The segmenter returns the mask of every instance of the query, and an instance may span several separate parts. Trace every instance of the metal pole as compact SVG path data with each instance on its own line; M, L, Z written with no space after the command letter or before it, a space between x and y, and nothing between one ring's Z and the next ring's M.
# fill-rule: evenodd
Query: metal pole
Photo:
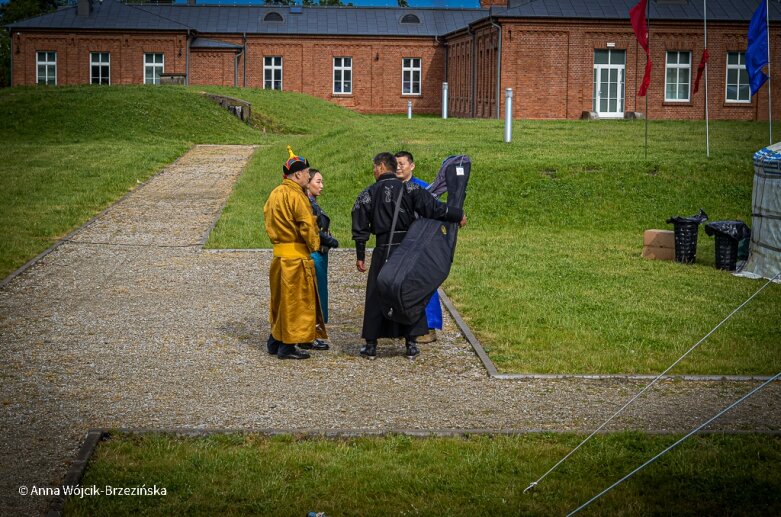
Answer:
M647 160L648 152L648 123L650 116L648 105L648 93L646 90L645 101L645 109L646 113L645 122L645 137L644 156ZM648 49L647 56L647 60L650 61L651 59L650 34L650 4L646 3L647 41Z
M407 118L410 119L412 118L412 101L408 101L407 106Z
M442 86L442 119L448 119L448 83L443 81Z
M706 127L706 157L710 158L709 135L709 117L708 94L708 64L706 61L704 70L705 76L705 105ZM704 0L704 48L706 52L708 45L707 42L707 0Z
M511 142L512 138L512 99L513 95L512 88L507 88L505 91L505 117L504 138L504 142L507 143Z
M768 99L769 121L769 135L770 145L773 145L772 128L772 95L771 97L772 83L771 72L772 62L770 58L770 28L769 5L770 1L766 0L766 27L767 39L768 57Z

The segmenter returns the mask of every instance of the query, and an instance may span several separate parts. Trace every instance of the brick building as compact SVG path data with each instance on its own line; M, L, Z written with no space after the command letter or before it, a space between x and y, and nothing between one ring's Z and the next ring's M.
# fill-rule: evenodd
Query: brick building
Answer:
M499 117L504 109L504 89L513 88L513 118L578 119L584 111L597 112L601 118L622 117L628 112L642 112L654 119L703 119L705 114L704 83L696 94L692 87L704 46L702 0L649 0L651 58L654 66L648 100L635 96L645 65L645 53L636 42L627 13L637 0L484 0L482 9L422 9L357 7L233 6L128 4L115 0L80 0L78 5L10 25L13 85L55 84L144 84L170 80L192 85L207 84L289 90L317 96L358 111L376 113L403 113L411 100L415 112L439 113L442 101L442 82L448 82L449 114L464 117ZM708 1L708 106L711 119L766 120L768 116L768 85L751 98L744 66L748 22L758 1L714 0ZM770 48L774 75L779 73L781 49L781 5L770 0ZM781 118L781 80L772 81L773 119Z

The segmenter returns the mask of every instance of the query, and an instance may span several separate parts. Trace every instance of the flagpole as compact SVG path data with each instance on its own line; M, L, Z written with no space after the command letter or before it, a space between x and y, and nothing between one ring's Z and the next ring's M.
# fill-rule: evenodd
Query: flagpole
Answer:
M706 127L706 157L710 158L709 135L709 117L708 94L708 64L706 60L704 72L705 74L705 105ZM704 51L707 51L708 44L707 43L707 0L703 0L704 8L703 7L704 27Z
M766 0L766 26L767 40L768 78L768 100L769 122L769 133L770 145L773 145L772 128L772 75L771 70L772 66L772 62L770 58L770 23L769 10L770 0Z
M645 99L645 111L646 115L645 120L645 157L647 160L648 150L648 123L649 119L648 100L648 94L646 90ZM646 24L647 36L648 40L647 43L648 45L647 60L651 60L650 39L650 21L649 17L650 13L650 3L646 3Z

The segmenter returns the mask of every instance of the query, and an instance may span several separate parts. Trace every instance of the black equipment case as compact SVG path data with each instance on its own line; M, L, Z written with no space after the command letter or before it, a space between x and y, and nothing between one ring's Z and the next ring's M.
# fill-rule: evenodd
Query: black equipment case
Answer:
M383 312L387 318L405 325L416 324L424 314L426 305L433 294L449 274L455 252L459 223L451 223L425 218L420 218L413 222L402 241L383 267L377 279L377 286ZM436 178L428 189L436 198L447 190L447 205L463 208L471 167L471 160L467 155L449 156L444 162Z

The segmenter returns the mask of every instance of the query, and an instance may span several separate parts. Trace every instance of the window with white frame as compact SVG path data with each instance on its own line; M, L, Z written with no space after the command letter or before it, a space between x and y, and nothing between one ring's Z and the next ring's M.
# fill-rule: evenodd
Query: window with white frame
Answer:
M282 60L282 56L264 56L264 89L282 90L282 79L283 75Z
M745 65L745 52L727 52L726 83L726 102L743 102L748 103L751 101L749 81Z
M37 67L36 80L37 84L41 84L56 85L57 65L57 56L56 52L41 51L36 53L36 61Z
M402 71L402 95L420 95L421 91L421 58L403 58Z
M106 52L92 52L90 55L90 84L110 84L110 53Z
M691 66L691 52L687 51L668 51L666 54L667 61L665 75L665 101L676 102L685 102L690 100Z
M163 72L164 74L164 54L160 53L146 53L144 56L144 84L160 84L160 79Z
M352 94L352 57L333 57L333 81L334 85L333 90L334 94Z

